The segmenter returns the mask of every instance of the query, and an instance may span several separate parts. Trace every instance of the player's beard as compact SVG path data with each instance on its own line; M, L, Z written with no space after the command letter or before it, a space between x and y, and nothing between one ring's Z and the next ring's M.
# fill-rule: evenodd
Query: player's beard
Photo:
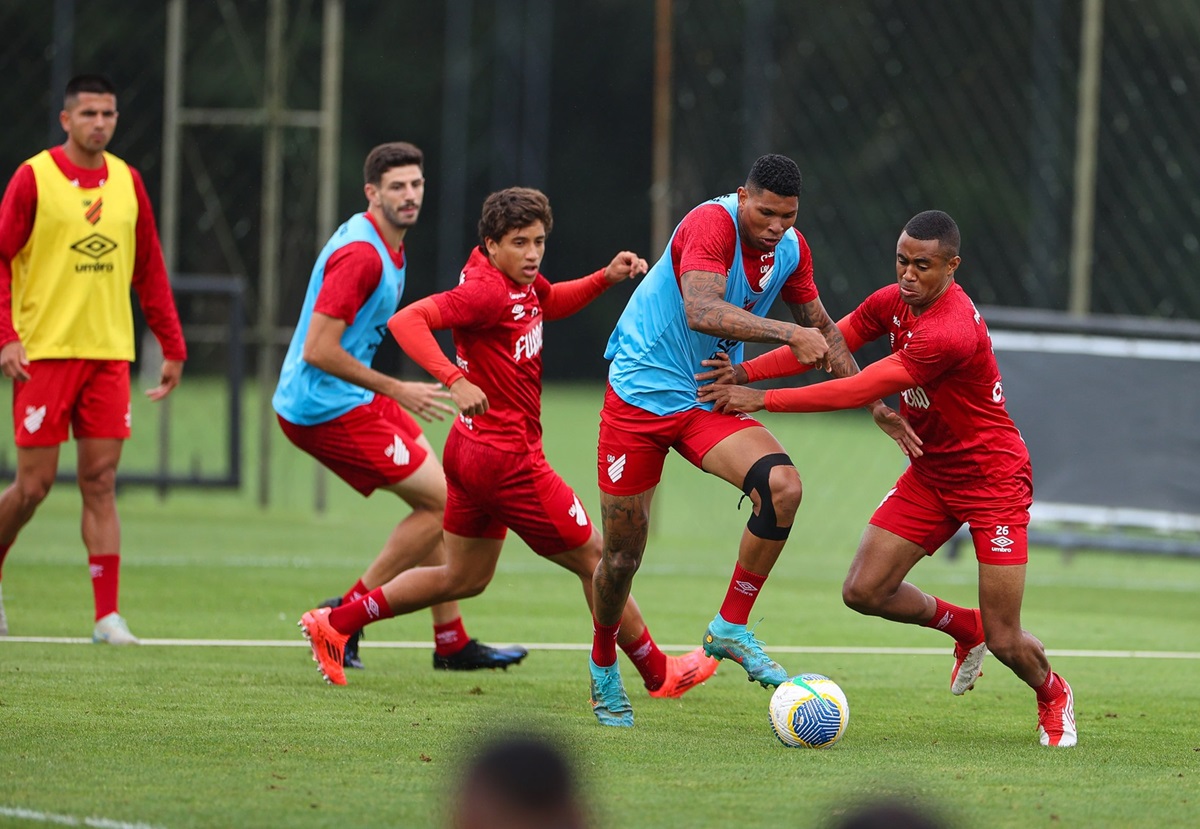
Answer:
M399 209L391 207L386 204L380 204L384 218L394 227L400 229L406 229L415 225L419 214L419 205L401 205L401 207L415 207L416 213L411 220L406 219L400 215Z

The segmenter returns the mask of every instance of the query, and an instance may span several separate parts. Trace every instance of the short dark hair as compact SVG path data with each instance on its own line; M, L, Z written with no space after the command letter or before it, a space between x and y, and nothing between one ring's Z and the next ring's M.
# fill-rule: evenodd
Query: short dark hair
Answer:
M766 190L777 195L787 197L798 197L802 189L802 175L796 163L789 157L777 154L770 154L759 157L754 163L746 179L746 189L752 191Z
M68 106L70 102L82 93L106 94L117 95L116 87L106 76L98 74L81 74L73 77L68 81L64 93L64 106Z
M949 259L957 256L961 241L959 229L953 218L943 211L937 210L927 210L913 216L904 227L904 232L915 240L938 240L940 251Z
M498 241L510 230L527 227L539 221L543 223L546 234L550 233L553 223L552 211L547 196L538 189L520 187L511 187L488 196L484 203L478 227L480 244L485 245L487 239Z
M515 825L514 819L527 826L579 827L586 825L585 803L570 761L558 746L536 736L514 735L494 740L481 748L476 756L468 762L461 775L458 810L475 818L469 825L478 825L480 807L499 811L506 819L503 825Z
M406 142L389 142L374 147L369 153L364 164L364 183L378 185L387 171L396 167L415 165L423 170L423 152L413 144Z

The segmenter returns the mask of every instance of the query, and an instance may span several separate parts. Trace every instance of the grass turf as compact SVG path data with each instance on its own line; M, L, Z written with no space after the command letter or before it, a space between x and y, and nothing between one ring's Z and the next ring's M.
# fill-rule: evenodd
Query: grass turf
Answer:
M768 694L727 663L709 683L677 701L650 700L624 656L621 664L638 720L634 730L601 729L588 711L585 650L591 631L577 581L510 538L491 588L462 606L469 632L487 641L533 644L527 663L508 672L434 673L429 648L389 649L380 643L432 640L427 613L373 625L362 650L368 670L351 673L347 688L323 686L294 625L302 610L352 583L406 508L385 493L363 500L331 478L327 512L312 511L312 463L281 440L273 447L272 507L257 508L252 481L240 492L123 492L122 610L141 637L296 641L295 647L104 647L0 641L0 826L32 826L30 814L162 826L444 826L446 804L460 761L480 741L500 730L535 730L561 743L574 760L599 827L703 827L778 820L797 827L827 826L862 800L887 795L937 812L953 826L1193 826L1200 769L1198 662L1193 659L1127 659L1104 655L1057 655L1051 661L1075 688L1081 746L1054 752L1036 745L1033 693L991 659L976 690L960 699L948 695L949 641L934 632L858 616L840 605L840 583L862 525L901 467L895 449L863 416L765 416L802 471L807 491L798 528L756 607L760 636L771 646L821 648L945 648L941 656L780 651L778 657L790 670L823 672L839 681L850 699L851 722L843 741L826 751L787 750L773 738L765 717ZM1023 622L1054 651L1194 651L1200 638L1196 561L1034 550ZM691 649L721 601L746 513L734 510L739 492L671 459L655 505L655 531L633 591L662 645ZM61 484L20 538L4 568L5 600L13 636L83 637L91 631L91 600L78 533L78 495ZM595 516L594 443L599 390L563 387L546 393L547 453ZM210 462L203 448L212 429L202 382L181 388L171 438L189 464ZM915 568L912 581L953 601L973 602L974 564L939 555ZM149 468L153 439L139 432L125 454L128 468ZM575 643L580 650L538 649L538 643ZM445 424L429 429L438 446Z

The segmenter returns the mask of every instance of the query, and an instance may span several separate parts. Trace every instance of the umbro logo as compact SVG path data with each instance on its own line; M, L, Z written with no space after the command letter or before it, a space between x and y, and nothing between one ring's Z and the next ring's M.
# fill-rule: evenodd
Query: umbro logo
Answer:
M991 542L994 547L998 547L1001 551L1005 550L1016 542L1010 538L1005 536L998 536L991 539Z
M102 564L92 563L89 565L90 579L95 580L102 577L104 572L104 568Z
M406 466L410 461L411 457L409 451L401 439L398 435L393 435L393 443L384 450L385 456L390 457L396 466Z
M738 580L733 583L736 591L748 596L754 596L758 591L758 587L748 581Z
M607 468L607 473L610 480L615 483L622 478L624 469L626 464L626 454L620 456L615 458L608 456L609 464Z
M944 629L950 622L952 618L952 613L948 611L936 622L935 627L940 630Z
M94 260L98 260L116 250L118 246L116 242L98 233L94 233L71 245L71 249Z
M378 604L372 597L371 599L368 595L363 604L371 619L380 619L380 609Z
M47 413L46 406L43 405L38 407L26 406L25 416L23 420L23 425L26 431L31 434L36 432L41 428Z

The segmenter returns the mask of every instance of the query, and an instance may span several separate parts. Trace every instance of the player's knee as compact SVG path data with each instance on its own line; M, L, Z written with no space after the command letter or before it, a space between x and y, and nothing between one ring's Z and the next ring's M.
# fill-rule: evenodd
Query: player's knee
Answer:
M802 489L799 475L787 454L774 453L762 457L752 465L745 477L742 488L746 496L757 493L758 509L747 522L747 527L753 535L768 540L785 540L788 536L802 496Z
M473 571L466 571L456 581L456 588L453 592L457 598L463 599L477 596L483 593L491 580L491 573L481 573Z
M606 549L603 557L602 566L608 577L622 583L632 580L640 566L641 558L641 552L630 549L618 549Z
M77 483L83 498L98 498L115 497L116 473L115 466L105 466L92 469L80 469L77 474Z
M45 500L53 486L56 477L52 475L29 475L19 476L14 483L13 488L24 510L34 509Z
M1002 663L1008 665L1017 661L1026 644L1024 635L1020 629L1010 630L1005 627L985 628L986 643L989 651Z
M771 483L772 498L777 518L781 522L785 521L789 523L794 519L801 503L803 492L802 482L798 473L794 466L777 466L772 470Z
M875 615L879 604L876 594L865 586L848 578L844 583L842 589L842 598L845 605L849 608L861 614L868 615Z

